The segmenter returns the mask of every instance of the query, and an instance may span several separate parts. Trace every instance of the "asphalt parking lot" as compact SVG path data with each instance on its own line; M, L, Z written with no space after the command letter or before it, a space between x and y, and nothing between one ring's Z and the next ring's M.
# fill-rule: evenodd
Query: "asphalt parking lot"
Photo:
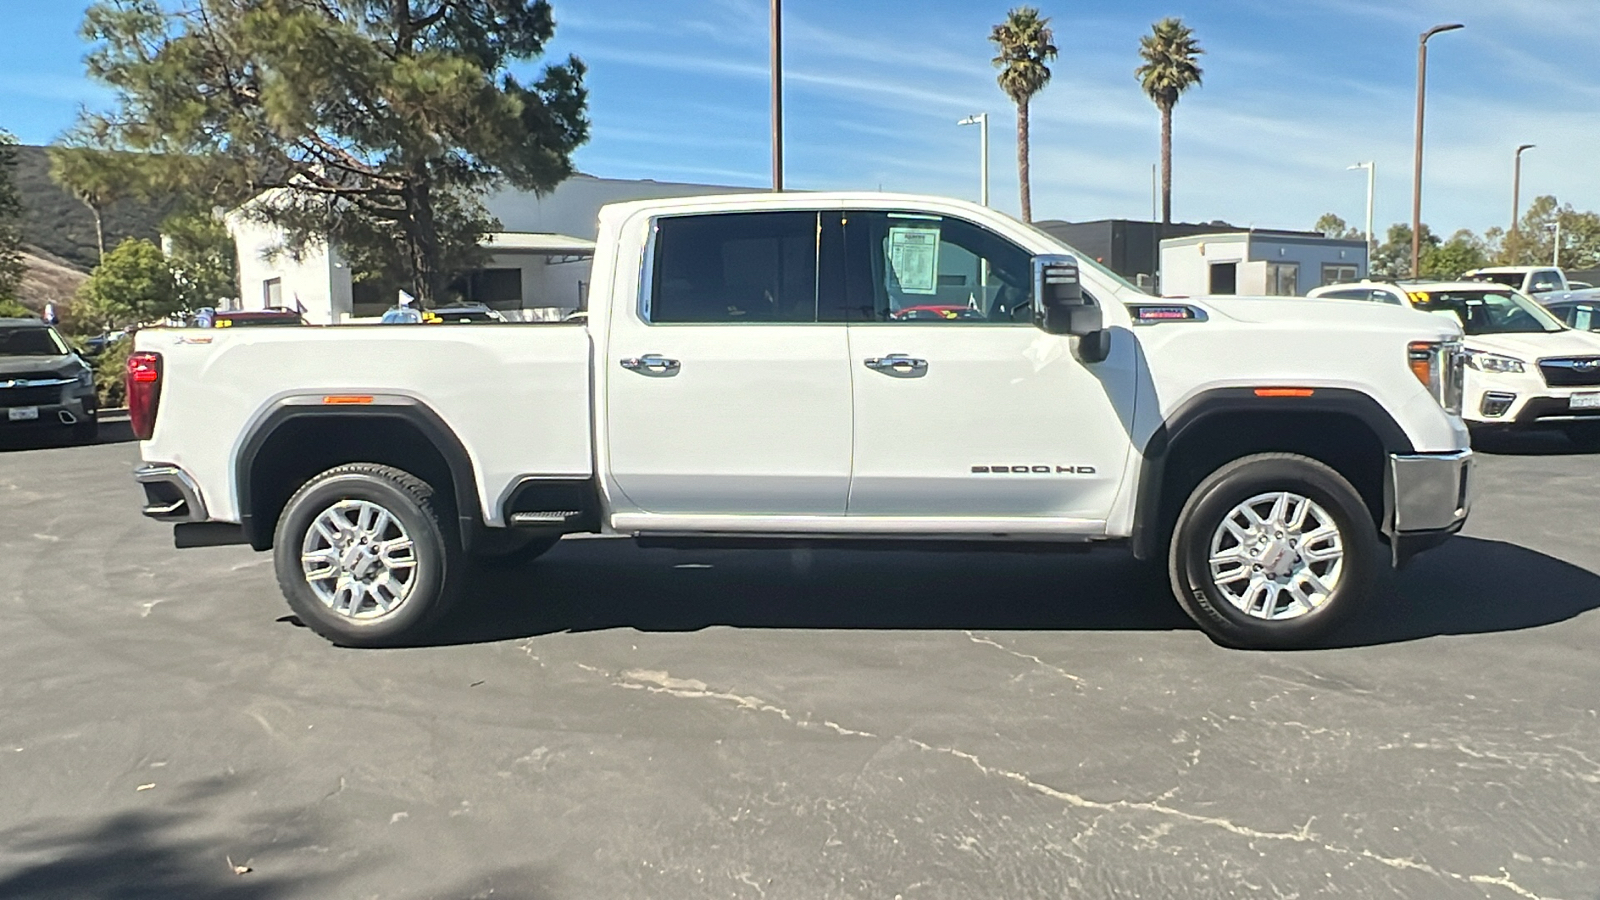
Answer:
M1256 654L1219 649L1190 627L1155 576L1119 552L1066 555L641 550L625 540L570 540L529 568L484 576L473 607L436 646L378 652L334 648L288 618L266 557L238 547L172 551L168 529L142 519L129 473L138 451L114 425L101 446L0 449L0 898L802 898L1247 897L1600 898L1600 458L1535 444L1481 459L1482 494L1466 533L1406 569L1391 596L1328 650Z

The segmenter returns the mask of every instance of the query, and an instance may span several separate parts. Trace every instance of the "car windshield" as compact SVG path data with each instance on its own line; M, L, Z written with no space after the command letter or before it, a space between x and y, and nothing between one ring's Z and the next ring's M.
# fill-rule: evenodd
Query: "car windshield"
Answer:
M1562 323L1539 305L1515 292L1486 289L1482 290L1426 290L1411 292L1415 308L1429 312L1453 314L1459 321L1466 335L1481 335L1515 333L1548 333L1566 330Z
M0 357L9 356L65 356L69 351L52 329L44 327L0 327Z

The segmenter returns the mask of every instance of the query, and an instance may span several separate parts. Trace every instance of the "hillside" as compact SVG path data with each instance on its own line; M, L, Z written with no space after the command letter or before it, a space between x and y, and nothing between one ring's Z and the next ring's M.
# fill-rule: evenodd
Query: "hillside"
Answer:
M46 303L54 303L58 310L64 311L69 308L78 288L87 278L86 274L58 257L39 251L24 252L24 259L27 269L21 284L19 295L23 305L40 312Z
M37 146L17 146L16 184L24 209L23 242L42 251L44 257L56 257L56 262L86 272L98 263L93 215L83 204L51 179L46 148ZM105 213L106 243L109 249L128 236L158 239L159 223L165 215L160 207L123 200L113 205Z

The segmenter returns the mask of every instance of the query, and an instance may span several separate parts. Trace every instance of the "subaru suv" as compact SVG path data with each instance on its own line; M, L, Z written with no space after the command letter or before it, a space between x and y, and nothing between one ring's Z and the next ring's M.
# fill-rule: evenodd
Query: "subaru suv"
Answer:
M1307 296L1328 299L1348 299L1403 305L1453 318L1463 327L1466 374L1463 418L1479 432L1558 428L1566 432L1573 443L1585 449L1600 449L1600 334L1575 329L1515 288L1487 282L1384 282L1365 282L1319 287Z
M81 442L91 442L98 436L97 399L93 370L74 353L51 326L37 319L0 319L0 431L10 432L26 427L54 427L70 429L71 436Z

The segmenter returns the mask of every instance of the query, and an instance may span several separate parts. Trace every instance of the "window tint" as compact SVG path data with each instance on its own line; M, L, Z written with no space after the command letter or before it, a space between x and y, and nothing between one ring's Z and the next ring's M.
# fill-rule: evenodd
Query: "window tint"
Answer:
M656 224L652 286L643 317L651 323L815 322L817 318L817 212L777 212L773 213L737 213L661 218Z
M25 327L0 328L0 356L54 356L65 355L69 352L52 329L43 327Z
M1460 322L1466 335L1517 333L1543 333L1563 330L1563 326L1553 315L1515 291L1419 291L1412 294L1413 306L1428 312L1453 314Z
M825 221L821 315L827 321L1031 324L1031 255L1006 239L964 220L930 215L854 211Z

